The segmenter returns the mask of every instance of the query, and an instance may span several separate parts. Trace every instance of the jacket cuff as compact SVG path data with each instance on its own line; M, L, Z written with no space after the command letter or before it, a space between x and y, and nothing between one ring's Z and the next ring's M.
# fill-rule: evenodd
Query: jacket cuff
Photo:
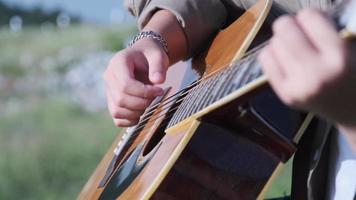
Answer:
M211 0L207 2L206 0L150 0L152 1L139 0L131 1L132 5L127 6L132 14L139 18L137 20L139 29L142 29L147 23L155 12L160 9L165 9L170 11L174 14L181 25L185 34L188 44L188 58L196 55L207 41L209 39L225 24L227 14L224 5L218 0Z

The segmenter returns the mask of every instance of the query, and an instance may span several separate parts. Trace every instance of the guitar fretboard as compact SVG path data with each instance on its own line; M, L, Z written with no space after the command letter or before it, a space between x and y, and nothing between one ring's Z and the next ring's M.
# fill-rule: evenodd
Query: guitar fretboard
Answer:
M169 123L167 128L171 127L197 112L211 105L224 97L241 88L261 76L262 72L259 64L257 58L260 48L259 48L244 58L219 71L213 75L200 81L198 85L191 89L191 91L186 95L175 113Z

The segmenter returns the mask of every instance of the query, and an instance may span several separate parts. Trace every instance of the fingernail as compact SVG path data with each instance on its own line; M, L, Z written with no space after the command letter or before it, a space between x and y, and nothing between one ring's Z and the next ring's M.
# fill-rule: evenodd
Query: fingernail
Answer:
M163 89L159 89L156 93L157 96L162 96L164 93Z
M161 73L159 72L154 72L153 77L152 75L153 80L152 81L158 82L162 81L163 77Z

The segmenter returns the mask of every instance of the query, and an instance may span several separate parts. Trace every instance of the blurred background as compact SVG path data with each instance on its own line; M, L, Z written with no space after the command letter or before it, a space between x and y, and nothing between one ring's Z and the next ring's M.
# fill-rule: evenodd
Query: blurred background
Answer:
M120 130L114 127L107 111L103 83L101 77L109 60L115 52L123 48L137 31L135 27L134 19L125 11L120 0L0 0L0 199L47 199L75 199L92 172ZM271 191L271 196L288 195L290 188L290 163L287 170Z
M112 123L106 108L104 89L101 76L111 56L126 45L128 39L136 32L134 20L124 9L120 0L99 0L95 1L77 0L0 0L0 199L75 199L84 184L119 131Z

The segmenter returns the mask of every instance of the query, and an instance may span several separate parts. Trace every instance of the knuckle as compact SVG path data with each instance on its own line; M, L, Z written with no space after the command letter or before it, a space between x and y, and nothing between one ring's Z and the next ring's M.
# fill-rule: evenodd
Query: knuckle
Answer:
M122 86L120 87L122 91L126 92L129 91L130 85L129 80L125 79L124 78L120 85Z
M125 107L126 106L126 102L124 98L122 97L118 97L116 101L116 105L120 107Z
M141 104L143 108L147 108L149 105L150 101L148 99L142 98L141 103Z
M144 112L144 110L140 110L142 111L138 111L135 113L135 117L138 121L140 117Z
M120 111L118 110L120 109L114 109L111 113L112 117L115 118L122 118L123 117Z
M131 126L136 125L139 121L139 119L135 119L133 120L132 120L128 123L130 123L129 126Z
M114 120L114 122L115 126L120 127L124 126L123 122L120 120Z
M285 32L291 24L291 23L293 20L294 19L290 16L283 16L276 20L276 21L272 26L273 31L276 33Z

